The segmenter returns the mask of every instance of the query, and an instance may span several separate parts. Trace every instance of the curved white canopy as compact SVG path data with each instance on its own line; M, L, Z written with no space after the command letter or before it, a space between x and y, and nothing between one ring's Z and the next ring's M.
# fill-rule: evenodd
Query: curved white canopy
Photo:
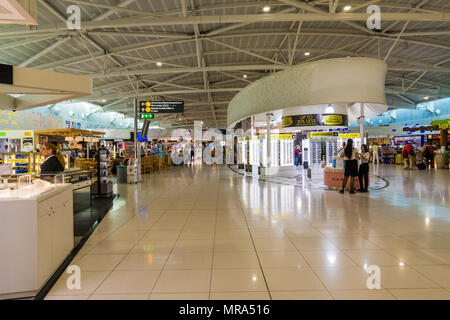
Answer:
M364 58L339 58L312 62L295 66L286 70L256 81L245 88L234 97L228 106L228 125L232 124L249 116L273 110L285 109L295 107L310 106L333 103L345 103L349 104L364 103L386 105L384 87L387 68L386 64L378 59ZM353 114L355 110L351 107L349 112Z

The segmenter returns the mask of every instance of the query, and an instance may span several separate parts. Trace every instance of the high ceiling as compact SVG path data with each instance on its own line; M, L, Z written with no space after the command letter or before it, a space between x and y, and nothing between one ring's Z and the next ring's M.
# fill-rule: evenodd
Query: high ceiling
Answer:
M193 120L203 120L206 126L225 128L227 104L240 89L260 78L293 65L310 61L340 57L372 57L386 59L388 66L386 89L388 103L393 107L413 107L417 103L450 95L450 0L313 0L309 1L291 0L269 1L224 0L38 0L38 27L0 25L0 63L88 75L94 79L94 94L84 100L103 106L104 110L133 114L133 98L157 100L185 100L185 111L183 115L170 114L157 116L156 121L165 127L191 125ZM372 4L380 5L382 14L381 31L371 30L366 27L366 7ZM74 4L81 8L81 30L67 30L67 7ZM271 7L268 13L262 11L265 6ZM351 10L343 11L346 5L352 6Z

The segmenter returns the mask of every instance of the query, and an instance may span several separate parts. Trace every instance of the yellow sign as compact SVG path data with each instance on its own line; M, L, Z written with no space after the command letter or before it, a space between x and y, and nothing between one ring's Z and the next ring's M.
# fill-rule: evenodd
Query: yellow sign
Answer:
M329 126L338 125L342 125L344 122L343 116L339 114L331 114L329 115L322 115L322 121L324 125L331 125Z
M360 133L347 133L345 134L339 134L339 138L360 138Z
M31 135L32 137L31 132L25 132L24 135L26 137L31 137Z
M337 133L335 132L310 132L309 135L311 137L330 137L337 136Z
M148 107L144 110L148 113L151 112L151 108L149 107Z
M146 104L145 102L146 107L150 107L151 105L151 103L147 101Z
M282 126L285 127L289 127L293 125L293 118L291 117L283 117L282 120Z

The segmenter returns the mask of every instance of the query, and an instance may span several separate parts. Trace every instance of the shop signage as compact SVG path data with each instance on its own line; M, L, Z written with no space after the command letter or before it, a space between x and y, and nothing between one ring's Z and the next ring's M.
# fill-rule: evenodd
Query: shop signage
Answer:
M307 114L305 115L287 116L282 118L282 124L283 128L294 127L319 126L348 126L348 116L341 114Z
M439 126L439 129L444 129L442 130L449 129L450 129L450 119L446 119L444 120L440 120L432 121L432 126Z
M310 132L309 134L311 138L314 137L336 137L338 136L338 132Z
M12 85L13 83L13 66L10 65L0 64L0 83Z
M139 106L139 110L138 110L140 114L145 114L168 113L184 113L184 101L140 101Z
M346 133L344 134L339 134L339 136L337 137L342 138L360 138L360 133Z

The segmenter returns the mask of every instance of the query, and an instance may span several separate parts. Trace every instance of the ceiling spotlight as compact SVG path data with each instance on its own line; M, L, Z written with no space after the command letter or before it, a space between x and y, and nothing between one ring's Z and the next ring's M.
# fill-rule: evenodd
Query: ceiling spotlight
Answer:
M243 78L247 78L248 77L246 73L245 75L244 73Z
M162 62L158 62L155 64L159 67L163 66L162 65Z
M106 99L103 99L102 102L105 103L106 101Z
M425 95L424 100L428 100L429 98L430 97L426 96Z
M271 10L270 6L264 6L263 8L263 12L269 12Z
M311 53L309 52L305 52L304 55L306 56L310 56Z
M349 11L352 7L353 6L347 5L342 9L345 11Z

